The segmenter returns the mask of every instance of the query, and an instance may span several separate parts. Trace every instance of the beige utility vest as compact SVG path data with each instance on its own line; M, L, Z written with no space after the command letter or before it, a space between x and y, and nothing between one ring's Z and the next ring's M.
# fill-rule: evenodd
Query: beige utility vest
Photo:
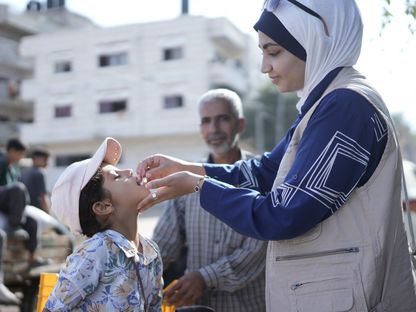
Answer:
M294 161L301 138L311 116L323 97L335 89L342 88L352 89L365 97L383 117L388 127L388 138L384 153L377 168L366 184L354 190L345 204L331 216L304 234L292 239L269 242L266 265L266 299L267 311L298 312L372 311L407 312L416 311L416 297L407 240L403 224L401 206L401 158L392 123L387 110L381 98L373 88L366 83L364 77L352 68L344 68L332 82L322 96L305 115L295 130L293 136L279 167L273 186L273 190L283 182Z

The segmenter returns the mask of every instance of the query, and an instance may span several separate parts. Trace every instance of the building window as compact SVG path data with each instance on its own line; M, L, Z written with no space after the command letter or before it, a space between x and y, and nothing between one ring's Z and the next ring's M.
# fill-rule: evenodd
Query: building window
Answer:
M243 67L243 62L239 59L235 59L234 62L234 66L238 69L242 69Z
M183 52L182 47L175 47L173 48L167 48L163 50L163 60L167 61L171 60L175 60L182 59L183 56Z
M70 61L57 61L59 62L55 62L54 67L54 72L57 73L64 73L71 72L72 70L72 65Z
M55 106L55 118L63 118L70 117L72 114L72 110L70 105L63 105L59 106Z
M99 67L119 66L127 64L127 53L123 52L122 53L108 54L104 54L99 56Z
M127 110L127 101L125 100L105 100L99 102L99 110L100 114L111 113L118 112L122 112Z
M183 107L183 96L181 95L171 95L169 96L165 96L164 99L163 106L165 109L178 108Z
M49 9L64 8L65 6L65 0L47 0L47 8Z
M0 122L6 122L10 121L10 117L5 115L0 114Z
M228 58L222 53L219 51L215 51L212 61L212 62L217 63L225 64L226 63Z
M60 167L65 167L75 162L81 161L85 159L91 158L91 155L89 154L79 154L77 155L60 155L56 156L55 161L55 166Z

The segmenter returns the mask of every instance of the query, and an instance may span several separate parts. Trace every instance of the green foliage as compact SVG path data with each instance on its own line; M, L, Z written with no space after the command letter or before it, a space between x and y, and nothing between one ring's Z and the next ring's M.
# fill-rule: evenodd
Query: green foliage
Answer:
M416 19L416 0L406 0L406 8L405 12L406 14L411 16Z
M409 124L405 121L402 113L397 114L393 114L392 117L399 139L399 143L401 148L402 156L407 159L414 161L416 161L416 136L411 130Z
M405 14L413 18L411 22L409 22L408 26L410 31L414 34L416 30L415 26L416 22L416 0L405 0ZM391 5L391 0L384 0L383 11L383 17L382 24L383 28L389 23L390 23L393 16L390 9Z
M296 108L297 98L295 94L279 94L275 86L269 82L260 89L255 103L249 103L245 109L245 114L247 121L247 127L245 132L242 137L260 153L271 150L282 138L295 119L298 113Z
M280 141L294 121L298 113L296 108L296 104L298 99L295 94L282 94L278 93L276 87L268 82L259 90L257 100L252 103L245 103L245 115L247 122L246 131L242 134L242 139L249 145L259 153L263 153L265 151L269 151ZM406 158L416 162L416 134L413 133L408 123L406 123L402 114L393 114L392 118L398 134L403 156Z

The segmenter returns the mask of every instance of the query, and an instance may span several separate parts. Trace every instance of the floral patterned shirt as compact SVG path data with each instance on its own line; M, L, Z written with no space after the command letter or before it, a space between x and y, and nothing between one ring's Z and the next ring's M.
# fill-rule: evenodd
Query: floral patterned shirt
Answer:
M143 249L143 253L139 253L134 245L121 234L112 230L107 230L96 234L91 238L83 242L77 250L68 257L65 266L60 272L58 281L46 303L45 308L50 311L137 311L143 311L148 312L161 311L162 291L163 286L162 273L162 264L158 247L153 241L139 236Z

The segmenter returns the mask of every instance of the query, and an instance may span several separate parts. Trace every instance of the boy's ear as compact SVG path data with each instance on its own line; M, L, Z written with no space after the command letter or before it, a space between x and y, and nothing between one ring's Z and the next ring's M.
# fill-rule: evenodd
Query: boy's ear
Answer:
M109 214L113 211L113 207L110 201L108 200L102 200L104 201L95 202L92 207L92 211L98 216L101 216Z

